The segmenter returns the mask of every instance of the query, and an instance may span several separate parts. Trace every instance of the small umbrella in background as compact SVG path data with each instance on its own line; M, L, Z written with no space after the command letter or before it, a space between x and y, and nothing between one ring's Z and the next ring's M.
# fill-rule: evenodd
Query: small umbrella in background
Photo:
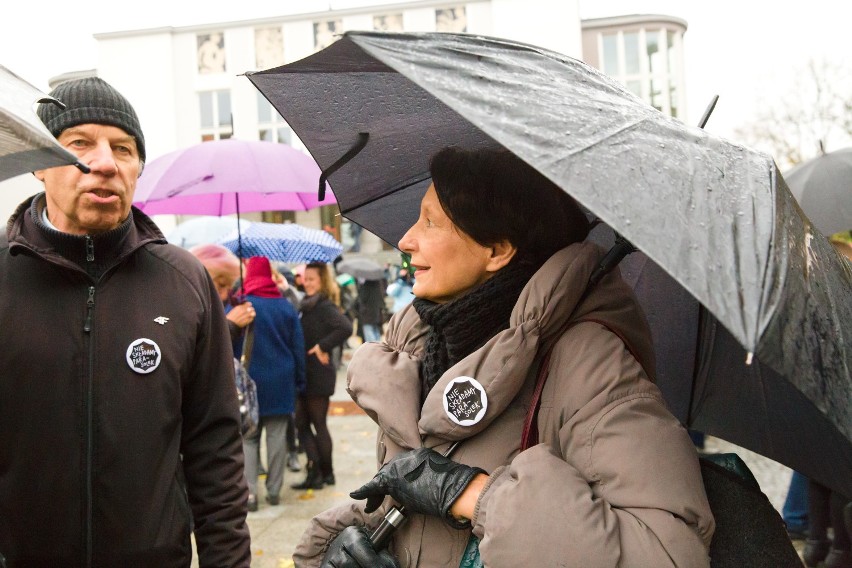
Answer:
M316 194L317 181L321 173L315 161L308 155L285 144L261 141L249 141L229 139L204 142L160 156L146 165L137 185L134 204L147 214L166 214L223 215L255 211L306 211L322 205L336 204L332 194L323 201L319 201Z
M798 165L786 172L783 176L789 188L798 201L802 209L818 230L826 236L852 229L852 148L846 148L837 151L826 153Z
M168 242L188 249L200 244L215 243L229 233L237 229L240 224L244 229L252 223L243 219L240 223L233 217L202 216L184 221L178 225L166 235Z
M343 246L327 232L316 229L311 229L292 223L281 224L277 223L253 222L246 228L242 227L240 231L232 231L218 242L242 258L249 258L255 256L262 256L274 261L292 263L313 262L331 262L340 255Z
M33 103L52 103L64 108L63 104L56 99L45 94L0 64L0 181L32 171L66 165L75 165L83 171L88 172L89 168L79 162L76 156L62 147L44 125L33 110Z
M336 267L337 272L341 274L349 274L356 279L369 280L381 280L386 278L385 271L383 267L374 261L363 257L346 258L339 262Z

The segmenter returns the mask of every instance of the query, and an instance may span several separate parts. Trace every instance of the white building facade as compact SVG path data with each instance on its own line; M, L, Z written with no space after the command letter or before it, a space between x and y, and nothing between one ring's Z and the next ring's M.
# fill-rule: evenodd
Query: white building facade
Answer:
M628 16L617 19L589 20L589 27L579 19L579 0L475 0L451 2L417 0L392 4L369 4L319 12L283 14L262 19L242 20L176 28L172 27L98 34L98 69L91 71L111 83L130 100L138 112L145 135L149 161L171 151L207 140L235 137L246 140L270 140L305 149L278 114L243 74L248 71L267 69L304 58L333 42L338 34L351 30L434 31L464 32L507 38L544 47L582 60L588 51L588 62L619 79L665 113L685 115L685 97L682 80L682 36L687 24L675 18ZM246 214L247 218L280 221L289 220L311 227L331 227L347 245L347 222L338 216L336 205L305 212ZM19 201L42 188L30 175L0 183L0 215L8 215ZM365 232L362 252L379 252L390 248ZM167 233L182 217L159 216L155 219ZM660 57L665 58L666 75L653 75L660 70ZM657 38L657 52L650 52L650 38ZM630 43L634 36L643 43Z

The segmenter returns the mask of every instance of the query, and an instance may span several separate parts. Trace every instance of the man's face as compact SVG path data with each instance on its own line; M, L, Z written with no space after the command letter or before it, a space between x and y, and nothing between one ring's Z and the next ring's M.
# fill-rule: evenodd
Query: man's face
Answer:
M136 183L142 165L135 139L120 128L97 124L82 124L64 130L58 137L58 142L91 168L91 174L85 174L74 166L65 166L36 171L35 176L44 182L49 220L59 231L80 235L101 233L116 228L128 216L135 191Z

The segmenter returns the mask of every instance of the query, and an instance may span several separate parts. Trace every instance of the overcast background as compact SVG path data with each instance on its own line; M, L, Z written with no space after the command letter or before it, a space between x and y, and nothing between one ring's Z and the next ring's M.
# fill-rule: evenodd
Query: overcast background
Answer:
M849 27L852 16L852 2L833 0L813 0L783 4L742 0L580 0L580 17L589 18L631 14L663 14L686 19L685 49L688 114L684 119L694 125L715 93L721 97L706 129L729 139L736 139L736 129L745 125L759 108L785 100L804 78L797 75L811 59L832 61L849 69L852 44ZM7 6L0 27L0 63L46 92L49 78L62 73L97 67L95 33L169 26L181 26L265 17L282 13L309 12L391 2L352 0L221 1L191 2L152 0L128 4L102 0L74 3L53 0L17 2ZM848 139L833 141L834 146L852 145ZM847 72L843 88L850 87Z

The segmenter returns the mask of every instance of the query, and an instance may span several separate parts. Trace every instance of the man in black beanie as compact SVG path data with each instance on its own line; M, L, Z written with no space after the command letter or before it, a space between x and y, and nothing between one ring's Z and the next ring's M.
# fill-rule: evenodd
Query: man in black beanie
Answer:
M116 89L97 77L63 82L50 93L66 106L41 105L37 114L62 145L92 170L88 174L71 165L33 172L46 189L20 205L0 238L0 427L0 566L141 567L190 566L192 557L190 534L193 526L200 566L250 566L250 541L245 519L248 493L243 471L243 456L230 341L222 304L206 270L189 252L168 243L154 223L131 203L146 154L144 138L135 109Z

